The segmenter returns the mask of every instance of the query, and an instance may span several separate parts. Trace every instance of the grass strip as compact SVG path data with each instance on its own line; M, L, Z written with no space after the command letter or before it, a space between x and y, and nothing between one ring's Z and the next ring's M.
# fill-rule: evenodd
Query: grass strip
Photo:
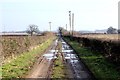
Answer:
M53 72L51 78L64 78L65 77L64 72L64 67L65 67L61 59L60 58L59 56L55 61L53 69Z
M46 50L51 43L52 43L53 39L52 37L51 39L49 39L43 43L39 45L39 47L28 52L26 52L22 54L14 60L13 60L9 63L7 63L3 65L2 66L2 77L5 78L17 78L21 77L26 74L26 73L30 68L36 60L36 58L37 56L45 51L45 48Z
M72 41L68 38L64 38L72 47L77 53L78 57L81 58L91 71L98 80L107 80L105 79L114 80L119 80L120 78L120 73L117 71L116 71L114 67L116 67L114 65L106 61L104 57L98 52L94 52L87 48L83 47L80 46L80 43L76 42L77 41Z
M64 66L61 54L62 49L62 45L61 41L58 41L58 44L56 48L58 51L57 58L54 63L53 70L51 78L65 78L65 64Z

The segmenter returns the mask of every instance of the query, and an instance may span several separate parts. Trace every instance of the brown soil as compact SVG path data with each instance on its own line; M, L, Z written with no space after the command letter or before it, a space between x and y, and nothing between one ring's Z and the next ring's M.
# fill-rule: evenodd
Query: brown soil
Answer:
M52 43L51 46L47 49L46 50L44 53L39 56L37 61L34 63L33 68L29 71L25 77L26 78L46 78L47 74L49 70L48 70L50 65L49 61L44 57L42 56L43 54L48 52L54 45ZM54 43L54 42L53 41L53 43Z

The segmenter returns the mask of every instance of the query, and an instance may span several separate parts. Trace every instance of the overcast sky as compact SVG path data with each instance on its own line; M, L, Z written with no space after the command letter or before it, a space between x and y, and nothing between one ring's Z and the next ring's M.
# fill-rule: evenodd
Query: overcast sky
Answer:
M52 23L52 30L58 30L56 29L60 26L65 27L66 24L70 25L69 24L69 18L68 11L71 10L75 17L75 30L79 31L80 30L91 30L102 29L106 29L110 26L112 26L116 28L118 28L118 1L120 1L120 0L0 0L0 29L7 31L19 31L26 30L29 24L34 24L38 25L40 30L42 31L45 30L49 30L49 26L48 22L51 21Z

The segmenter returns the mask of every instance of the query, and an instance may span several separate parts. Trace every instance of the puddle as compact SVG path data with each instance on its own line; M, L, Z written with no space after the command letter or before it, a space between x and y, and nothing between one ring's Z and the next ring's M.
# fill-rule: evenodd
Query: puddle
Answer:
M76 55L74 54L70 54L66 53L64 54L65 58L69 59L67 58L72 59L76 59Z
M74 51L72 50L65 50L65 49L61 51L64 53L68 52L66 53L72 53Z
M50 61L57 58L56 55L58 51L58 50L53 49L56 47L54 47L50 50L48 50L50 51L42 56L44 57L48 60ZM58 40L55 40L54 46L57 46Z
M82 78L80 79L85 78L87 78L87 72L86 74L84 70L83 71L83 67L80 63L82 62L78 60L80 59L78 57L73 50L74 49L71 49L69 45L63 40L62 39L61 37L60 39L62 43L62 53L64 58L67 64L68 63L70 65L71 69L73 72L75 78ZM58 50L55 50L55 48L58 44L58 40L56 40L54 44L54 47L51 48L51 50L48 50L50 51L42 56L45 57L48 61L49 63L53 62L51 61L57 58L56 54L58 53ZM86 77L84 77L85 75Z
M63 54L65 59L67 63L69 63L73 70L76 78L81 78L82 76L81 75L81 71L83 71L83 69L78 58L78 57L66 42L61 39L62 45L62 54ZM52 48L51 50L48 50L50 51L42 56L45 57L47 59L48 59L49 62L52 62L50 61L57 58L56 55L58 51L58 50L53 49L56 47ZM56 40L54 45L57 46L58 40Z
M63 44L62 45L62 49L65 50L69 50L71 48L65 43Z
M55 46L57 46L58 40L55 41Z
M54 53L48 53L43 55L46 59L51 60L57 58Z
M58 50L50 50L50 52L54 53L58 52Z
M71 66L73 69L75 73L76 78L81 78L80 74L80 70L78 69L81 69L81 64L80 66L79 60L76 54L75 55L73 51L65 41L61 40L62 42L62 52L64 56L64 57L71 65Z
M80 61L76 59L77 60L70 60L71 63L78 63Z
M62 41L62 44L66 44L67 43Z

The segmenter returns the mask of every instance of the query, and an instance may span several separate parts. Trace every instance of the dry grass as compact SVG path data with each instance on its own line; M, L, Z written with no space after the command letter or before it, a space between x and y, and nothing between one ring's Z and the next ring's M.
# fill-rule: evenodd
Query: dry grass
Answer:
M0 75L2 72L2 77L6 80L6 78L8 78L7 80L12 80L10 78L20 78L25 75L27 75L25 74L29 71L27 70L30 70L37 59L37 56L44 52L46 48L47 49L48 48L54 39L55 38L50 38L48 39L44 42L41 44L39 44L37 48L30 51L29 52L25 52L17 57L15 58L17 59L12 59L9 63L3 64L1 68L0 66L1 69L2 67L2 71L0 71Z
M1 46L0 47L3 47L1 48L0 49L2 49L1 52L2 54L0 55L4 56L4 58L3 62L8 59L11 58L9 59L14 58L19 55L23 53L24 52L26 52L32 49L36 46L44 42L49 38L53 36L49 36L43 35L45 36L3 36L0 38L0 42Z
M94 38L103 40L107 40L118 41L120 40L120 34L87 34L85 35L80 35L79 37Z

